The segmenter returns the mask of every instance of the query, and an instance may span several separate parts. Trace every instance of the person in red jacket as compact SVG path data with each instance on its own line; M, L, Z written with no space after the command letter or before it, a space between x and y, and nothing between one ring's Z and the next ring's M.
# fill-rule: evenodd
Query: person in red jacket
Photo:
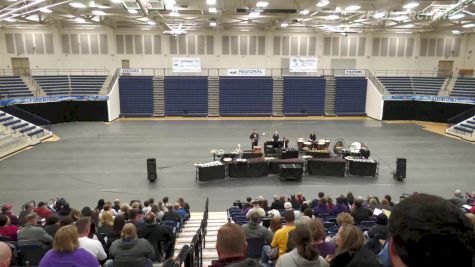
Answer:
M44 218L48 218L52 213L52 211L48 209L47 205L48 204L42 201L41 201L38 203L38 207L34 209L34 212L38 214L39 217Z
M18 227L10 224L10 218L7 216L3 214L0 214L0 236L8 237L11 241L17 241L17 235Z

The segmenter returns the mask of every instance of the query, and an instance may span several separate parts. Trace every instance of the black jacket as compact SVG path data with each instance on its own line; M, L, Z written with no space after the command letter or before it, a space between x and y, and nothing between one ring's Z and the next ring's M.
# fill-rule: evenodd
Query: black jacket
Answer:
M355 223L355 224L359 224L361 221L365 221L369 220L372 213L369 209L363 207L357 208L356 207L352 210L351 215L353 216Z
M155 256L154 260L158 259L163 255L170 256L171 249L174 245L175 237L168 227L163 225L157 224L145 224L138 233L139 238L143 238L147 240L152 246L154 248Z

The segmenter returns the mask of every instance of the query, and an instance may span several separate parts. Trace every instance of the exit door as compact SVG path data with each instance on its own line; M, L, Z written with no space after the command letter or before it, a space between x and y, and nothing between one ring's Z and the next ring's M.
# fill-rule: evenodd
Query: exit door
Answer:
M16 75L28 75L30 74L29 59L27 58L11 58L12 64L13 74Z
M122 60L122 68L130 68L129 60Z
M440 60L438 64L438 77L450 77L452 73L454 61L444 61Z

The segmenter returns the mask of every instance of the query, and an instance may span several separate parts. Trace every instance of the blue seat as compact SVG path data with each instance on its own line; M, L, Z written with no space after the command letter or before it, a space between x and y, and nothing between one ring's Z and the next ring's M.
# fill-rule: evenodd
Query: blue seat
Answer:
M22 265L25 266L38 266L41 259L45 252L43 248L41 246L37 245L20 245L19 247L19 251L21 259Z
M360 225L368 226L366 227L371 227L377 223L374 221L362 221L361 220Z
M261 253L263 245L264 247L265 242L264 238L260 237L262 238L256 237L258 238L248 238L246 239L247 243L247 248L246 257L249 258L260 259L261 257Z
M329 229L335 226L336 226L336 224L332 222L326 221L325 222L324 220L323 225L325 229Z
M327 231L330 236L335 236L337 233L340 227L340 226L337 225L329 229L327 230L329 231Z

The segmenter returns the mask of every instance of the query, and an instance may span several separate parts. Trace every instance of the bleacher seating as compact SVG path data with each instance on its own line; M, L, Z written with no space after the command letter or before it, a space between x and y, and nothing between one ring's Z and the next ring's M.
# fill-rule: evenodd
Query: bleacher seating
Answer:
M445 78L435 77L405 77L379 76L378 78L386 88L391 94L406 95L438 95L445 81Z
M463 78L459 77L456 81L453 89L450 94L450 96L461 97L475 97L475 78Z
M220 77L219 85L220 89L220 115L227 116L268 116L272 115L273 80L272 77Z
M79 75L58 75L54 76L33 76L38 85L44 90L47 95L85 95L98 94L102 87L107 77L107 76Z
M121 116L152 116L154 111L153 106L153 83L152 76L121 76L119 80L121 112Z
M169 76L164 79L165 109L165 115L170 116L184 116L188 115L199 116L206 116L208 113L208 77L204 76L177 77L173 76Z
M284 115L314 115L319 116L324 114L325 88L325 79L320 77L284 77L284 96L283 109Z
M444 85L445 78L433 77L412 77L412 79L413 89L416 95L438 95L440 90L441 90L443 83Z
M383 76L379 76L378 78L385 87L391 94L408 95L414 95L415 93L412 86L411 78L409 77L399 77Z
M28 88L26 84L25 84L20 76L3 76L5 77L0 77L0 98L6 97L10 98L17 97L29 97L33 96L33 94Z
M69 83L69 79L67 75L59 75L57 76L34 76L34 78L36 82L43 90L47 95L69 95L71 92Z
M367 81L365 77L336 77L335 112L338 115L366 115L365 108L366 110L366 99Z

